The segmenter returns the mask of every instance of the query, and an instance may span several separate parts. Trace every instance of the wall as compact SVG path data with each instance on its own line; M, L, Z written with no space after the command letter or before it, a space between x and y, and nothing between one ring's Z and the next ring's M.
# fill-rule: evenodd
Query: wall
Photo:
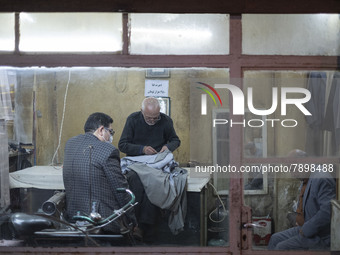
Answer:
M119 139L127 117L132 112L139 111L144 97L145 69L132 68L33 68L18 70L18 75L21 82L27 89L20 93L21 97L18 97L18 109L31 109L27 114L19 114L23 124L28 127L28 131L24 131L20 133L36 136L36 165L47 165L52 163L53 157L58 147L53 163L61 164L63 160L63 151L65 143L69 138L83 132L83 126L89 114L98 111L105 112L114 118L113 128L116 132L113 143L117 147ZM169 80L169 96L171 100L171 116L174 122L175 129L182 142L180 147L174 153L175 159L182 164L187 164L192 158L212 160L211 137L207 136L202 142L209 145L202 149L194 152L192 157L190 153L190 111L201 113L199 109L190 108L190 85L198 80L210 77L226 77L225 69L193 69L171 69L170 78L162 78ZM211 134L211 127L208 123L202 130ZM33 125L33 113L35 111L36 125ZM65 95L66 91L65 112L63 116ZM20 103L26 105L21 108ZM35 97L35 103L32 102ZM193 108L201 106L197 105Z

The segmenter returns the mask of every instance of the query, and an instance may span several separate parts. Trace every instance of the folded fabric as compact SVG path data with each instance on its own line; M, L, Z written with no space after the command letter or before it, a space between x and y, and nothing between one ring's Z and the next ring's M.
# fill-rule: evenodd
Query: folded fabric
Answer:
M125 157L121 159L121 169L124 174L128 171L132 170L137 173L143 185L146 194L151 203L162 209L170 210L168 225L173 234L178 234L183 230L187 207L186 192L186 183L188 172L184 169L178 167L178 163L174 159L172 152L168 150L154 155L149 155Z
M156 169L160 169L166 172L170 173L171 167L178 166L177 162L174 159L172 152L168 150L163 151L163 152L152 155L133 156L125 157L121 159L121 169L124 175L129 170L128 166L129 166L136 163L141 163Z
M151 203L163 209L166 209L170 211L168 225L172 233L177 234L183 230L187 207L186 204L187 201L186 196L187 170L177 167L172 172L177 174L173 175L139 163L136 163L129 166L129 168L137 173L144 187L147 196Z

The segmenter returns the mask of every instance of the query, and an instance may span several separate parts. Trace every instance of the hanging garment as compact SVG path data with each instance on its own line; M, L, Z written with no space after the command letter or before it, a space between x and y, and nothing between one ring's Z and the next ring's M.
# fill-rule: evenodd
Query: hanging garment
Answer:
M137 173L144 187L147 196L151 203L162 209L166 209L170 211L168 225L172 233L175 235L183 231L187 207L186 190L187 177L188 173L184 168L179 168L177 163L173 159L173 154L168 150L165 151L154 155L148 155L132 157L124 157L121 161L121 167L123 172L134 170Z
M323 126L323 130L327 130L332 132L332 154L335 155L339 155L340 149L340 72L336 72L333 77L333 79L331 87L327 104L325 116Z
M325 98L326 88L327 76L325 72L312 72L309 74L308 85L308 89L311 93L311 99L306 103L306 107L312 115L310 116L306 116L306 120L308 125L307 133L306 150L307 153L312 156L321 156L323 151L323 137L322 128L324 119L325 105Z

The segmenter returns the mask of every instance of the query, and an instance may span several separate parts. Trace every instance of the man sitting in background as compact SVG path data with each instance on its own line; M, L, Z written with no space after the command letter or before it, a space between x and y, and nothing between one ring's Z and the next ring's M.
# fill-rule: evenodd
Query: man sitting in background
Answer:
M330 233L331 211L331 205L330 201L335 198L336 185L333 177L327 170L318 168L323 166L314 165L316 171L304 172L297 171L292 175L301 180L300 193L296 214L296 226L286 230L273 234L268 245L268 250L292 250L327 249L330 247ZM300 150L294 150L289 153L289 157L307 157L306 153Z

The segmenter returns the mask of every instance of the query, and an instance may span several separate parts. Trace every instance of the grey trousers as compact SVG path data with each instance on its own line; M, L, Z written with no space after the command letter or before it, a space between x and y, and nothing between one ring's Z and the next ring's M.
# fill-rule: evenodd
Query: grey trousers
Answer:
M268 247L269 250L318 250L329 249L329 236L323 239L318 236L313 236L315 237L309 238L305 237L300 234L299 231L301 227L298 226L273 234L269 242Z

